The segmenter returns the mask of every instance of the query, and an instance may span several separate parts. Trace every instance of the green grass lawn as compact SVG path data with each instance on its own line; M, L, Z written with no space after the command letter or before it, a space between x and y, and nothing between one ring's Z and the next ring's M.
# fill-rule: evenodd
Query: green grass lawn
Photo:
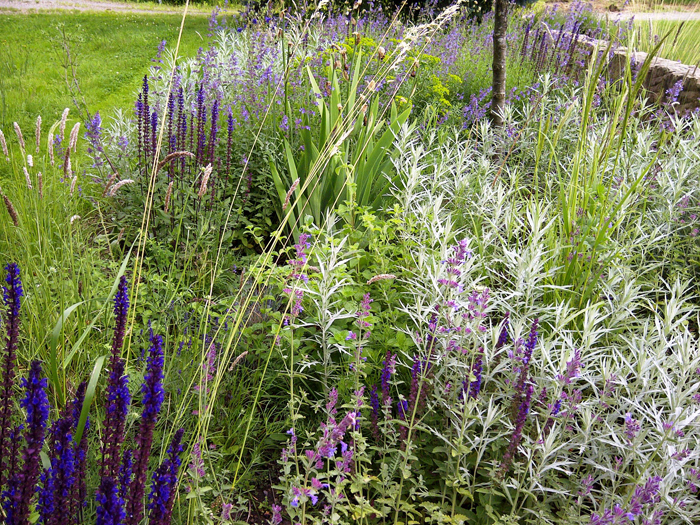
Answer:
M31 130L37 115L41 114L44 122L53 122L59 118L63 108L73 106L65 81L61 54L57 52L60 41L57 26L64 23L68 37L77 40L72 47L77 56L80 87L91 112L133 107L135 99L134 93L157 51L158 43L165 38L169 45L175 46L181 19L178 15L157 15L102 13L53 12L33 14L0 14L0 126L7 134L11 129L13 120L19 122L23 129ZM181 55L191 56L206 42L209 20L200 13L187 17L180 51Z

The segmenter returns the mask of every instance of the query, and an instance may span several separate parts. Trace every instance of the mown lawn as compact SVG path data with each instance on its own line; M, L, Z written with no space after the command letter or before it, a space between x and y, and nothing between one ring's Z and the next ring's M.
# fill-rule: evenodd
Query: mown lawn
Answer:
M6 130L10 129L14 121L19 122L23 129L30 129L39 113L46 123L59 119L63 108L73 106L66 84L59 26L63 24L65 33L72 42L71 51L77 57L79 86L91 111L109 112L115 108L130 108L134 102L134 93L157 51L158 44L165 38L173 46L177 38L181 20L178 15L147 15L141 14L56 12L29 14L0 14L0 127ZM200 14L187 16L181 47L181 55L192 56L207 38L208 18Z

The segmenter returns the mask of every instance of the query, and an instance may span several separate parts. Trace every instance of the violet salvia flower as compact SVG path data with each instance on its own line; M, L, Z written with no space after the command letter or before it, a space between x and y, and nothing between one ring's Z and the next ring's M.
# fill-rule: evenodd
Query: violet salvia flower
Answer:
M8 484L12 489L10 494L5 494L3 505L8 518L6 522L9 525L28 523L31 510L33 497L37 491L37 483L39 479L41 461L40 453L44 443L45 433L49 410L48 405L48 398L46 393L47 381L43 376L40 361L33 361L27 378L22 380L22 385L26 392L21 404L27 414L24 436L24 448L22 453L23 467L13 474Z
M96 507L96 525L122 525L124 522L125 514L123 501L119 494L119 489L117 484L113 478L108 476L103 476L96 497L97 506Z
M139 525L143 516L143 502L148 464L148 460L150 456L154 429L164 398L164 392L162 384L164 360L162 346L162 337L154 334L151 330L150 339L151 345L147 362L147 370L141 390L143 397L142 401L143 409L136 441L134 468L134 476L129 488L129 494L126 502L127 524Z
M371 424L372 433L375 439L378 440L380 439L381 435L378 424L379 420L379 415L381 411L381 407L376 385L373 385L370 394L370 404L372 409L370 418Z
M386 406L391 404L390 389L390 381L392 376L395 372L396 359L396 355L392 354L388 349L384 362L383 360L383 366L381 374L382 404Z
M115 303L114 310L116 322L112 347L112 357L119 356L123 343L126 330L127 318L129 303L127 278L123 275L120 279L117 292L115 298Z
M11 424L13 409L12 393L14 386L17 344L19 335L21 299L23 295L23 290L20 275L20 269L14 262L5 267L7 274L5 279L6 285L3 289L4 304L6 309L6 314L4 318L6 332L5 345L1 363L0 402L0 491L9 475L6 468L6 460L13 457L8 453L11 446L9 435L12 429Z
M40 510L40 516L41 522L47 525L71 525L75 522L69 512L70 499L75 481L76 462L72 431L73 427L71 416L66 415L59 419L52 425L50 433L50 456L51 466L42 476L44 483L41 498L42 504Z
M519 407L515 423L515 427L511 437L509 445L502 462L501 466L500 475L504 476L510 468L513 458L522 439L522 434L530 408L531 399L534 388L532 385L527 385L522 401Z
M90 420L88 416L81 437L80 442L74 444L75 452L75 481L72 486L69 513L75 523L82 523L82 512L86 502L87 491L86 472L87 463L88 443L87 438L90 426ZM86 388L86 382L82 382L78 387L73 405L72 420L73 429L77 429L84 401Z
M119 470L121 446L125 436L125 423L131 399L128 387L128 377L124 372L125 363L123 359L117 358L112 365L107 387L107 405L104 423L104 430L102 442L102 457L101 476L115 478Z
M506 312L503 320L500 334L495 348L497 350L503 347L507 343L509 338L508 333L509 321L509 317L510 313Z
M129 490L133 477L133 468L134 464L133 457L133 451L130 449L126 449L123 455L119 470L118 483L119 496L124 504L126 513L127 498L129 494Z
M110 359L110 374L107 387L107 403L102 444L102 452L101 477L109 477L115 479L118 474L121 455L120 451L125 435L125 421L131 399L128 387L128 378L125 374L125 363L120 354L125 334L129 302L128 297L126 276L122 276L120 280L115 298L115 310L116 323ZM104 494L105 499L110 495Z
M480 349L478 354L472 366L470 377L464 382L463 387L469 399L476 399L480 391L482 382L483 362L483 349ZM473 375L474 379L470 380Z
M181 444L184 430L180 428L176 433L167 451L167 455L163 462L154 473L152 477L153 481L150 494L148 507L149 511L149 525L170 525L172 516L172 508L176 493L176 489L178 478L178 473L181 463L179 455L183 449Z

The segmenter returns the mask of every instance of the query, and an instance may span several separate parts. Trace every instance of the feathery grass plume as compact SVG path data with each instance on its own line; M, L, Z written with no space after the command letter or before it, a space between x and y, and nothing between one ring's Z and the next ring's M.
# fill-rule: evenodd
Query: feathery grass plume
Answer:
M170 181L167 188L166 193L164 205L164 213L168 213L170 205L172 195L173 185L174 181Z
M23 170L25 177L26 183L28 190L32 190L33 188L30 176L26 166L23 166Z
M236 357L236 358L232 363L229 368L229 371L233 371L237 364L241 361L248 355L248 351L244 351Z
M33 158L31 154L28 154L27 157L27 163L28 167L32 168L33 166Z
M66 148L63 164L64 179L70 179L72 176L72 170L70 154L70 148Z
M201 198L203 197L207 190L207 185L213 169L210 162L204 169L201 181L200 188L198 192L198 197Z
M62 116L59 125L59 136L62 142L65 137L65 131L66 123L69 112L69 108L65 108L62 114Z
M0 132L0 146L5 157L6 157L6 161L10 162L9 161L9 154L7 145L5 137L1 129Z
M45 433L49 410L46 390L48 383L46 378L42 377L42 370L40 361L33 361L27 378L23 378L22 385L26 393L20 405L26 410L26 423L24 431L24 447L22 451L22 466L16 472L12 473L3 500L3 507L5 511L7 525L23 525L29 523L29 518L32 508L32 501L37 491L41 462L40 454L44 443Z
M19 144L24 155L25 148L25 144L21 129L18 123L14 121L13 125L18 139Z
M286 195L282 209L284 212L289 205L291 196L292 196L294 192L297 188L300 182L300 178L297 178L292 184Z
M37 175L37 185L38 193L40 198L43 198L43 177L42 172L38 172Z
M126 525L138 525L143 517L143 502L145 491L148 462L150 456L154 430L164 398L163 382L163 367L164 361L161 336L154 334L151 329L150 338L151 344L147 361L147 371L141 388L143 409L136 438L133 479L129 486L129 493L126 503Z
M18 214L14 206L10 200L7 196L3 194L3 199L5 203L6 208L10 216L15 227L19 226Z
M396 275L392 274L378 274L369 279L366 283L368 285L372 284L381 280L385 280L396 279Z
M194 158L194 154L188 151L177 151L169 154L162 160L158 163L156 173L160 172L162 168L169 164L173 160L185 158L185 157Z
M40 152L41 127L42 123L42 118L40 114L37 118L36 123L35 129L36 149L36 153Z
M71 197L74 193L77 182L77 175L75 175L71 180L70 191L70 192Z
M106 183L102 194L103 197L106 196L109 191L114 183L118 176L118 172L114 172L109 178Z
M90 419L88 416L79 443L74 443L75 469L75 481L72 486L70 500L68 510L73 523L82 523L82 517L87 495L87 465L88 443L88 435L90 427ZM72 428L77 429L79 424L80 416L85 399L85 394L87 386L87 382L82 382L78 387L72 406Z
M176 433L167 451L167 454L165 459L153 474L148 506L149 512L149 525L170 525L172 514L172 509L175 497L181 460L179 455L182 451L182 440L184 433L184 429L179 429Z
M51 132L49 132L47 141L48 147L49 156L51 165L54 166L55 162L54 155L54 134Z
M109 196L115 196L119 189L125 185L134 183L135 181L131 179L125 179L113 185L109 191Z
M6 336L0 371L2 375L0 385L0 493L9 475L7 462L16 456L10 455L10 448L12 444L9 438L11 430L13 409L12 396L15 381L16 352L19 334L21 299L24 295L19 268L14 262L5 266L7 273L5 280L6 284L3 288L3 298L6 312L3 317Z
M77 144L80 125L80 122L76 122L71 131L70 135L69 146L67 147L75 152L77 151Z

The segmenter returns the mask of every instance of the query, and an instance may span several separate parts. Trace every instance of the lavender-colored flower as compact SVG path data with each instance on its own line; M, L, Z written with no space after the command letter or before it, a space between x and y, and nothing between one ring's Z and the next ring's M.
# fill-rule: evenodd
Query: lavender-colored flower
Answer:
M282 507L279 505L274 504L273 506L272 504L272 513L271 524L274 525L280 525L282 522L282 514L281 516Z
M143 409L136 441L134 468L134 476L129 488L129 495L126 502L127 524L138 525L143 517L143 501L145 489L148 460L150 456L154 430L158 415L164 399L164 393L162 385L164 360L162 346L162 338L151 330L150 339L151 344L147 361L147 370L141 390L143 397L142 401Z
M634 441L641 427L638 421L633 418L631 413L627 412L625 416L625 428L624 433L630 443Z
M581 363L581 353L579 349L575 349L573 357L566 363L566 370L564 374L558 374L557 379L561 382L565 384L571 384L572 380L580 375Z
M654 508L660 501L659 491L662 478L658 476L654 476L641 486L637 486L627 508L624 508L617 503L612 509L603 509L602 514L595 513L591 515L589 523L593 525L621 525L627 523L634 522L638 516L644 516L643 523L649 525L656 524L660 524L663 511L659 509Z
M370 314L370 304L373 303L369 293L364 294L364 295L357 313L357 318L356 323L359 328L365 330L363 337L368 338L370 333L370 329L372 325L366 319Z
M166 458L153 474L153 480L149 497L148 510L149 508L149 525L170 525L172 514L172 508L175 497L178 478L178 473L181 463L179 455L183 449L181 444L184 430L180 428L176 433L168 449Z
M8 484L11 488L10 493L5 493L3 504L7 517L6 524L11 525L28 523L34 495L37 491L37 483L39 479L41 461L40 454L44 441L49 409L46 391L48 381L43 376L40 361L33 361L27 378L22 380L22 387L27 391L21 403L27 414L24 436L24 448L22 453L23 467L13 474Z
M16 350L19 334L21 297L24 295L20 275L20 270L17 264L11 263L5 267L7 274L5 281L7 286L3 287L4 304L6 309L6 314L4 318L6 331L5 347L2 355L1 366L2 377L0 384L0 491L9 475L6 466L7 460L12 457L9 453L11 445L9 435L12 429L11 422L13 407L12 393L15 382Z

